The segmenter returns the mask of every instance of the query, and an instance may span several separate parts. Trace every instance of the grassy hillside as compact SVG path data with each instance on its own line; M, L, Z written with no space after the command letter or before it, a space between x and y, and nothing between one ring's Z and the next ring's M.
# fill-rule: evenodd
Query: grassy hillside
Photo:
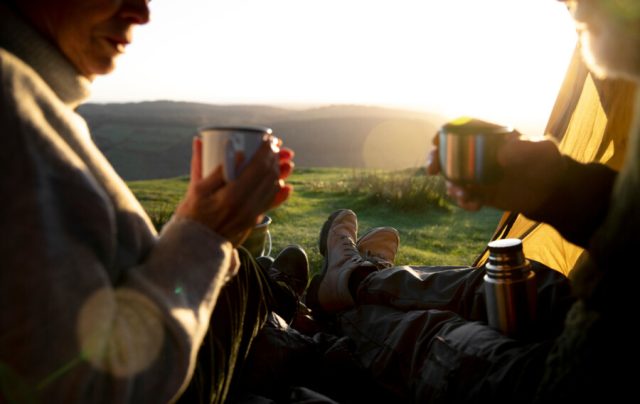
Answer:
M470 263L478 252L484 247L497 223L500 212L488 208L476 213L469 213L453 206L442 197L442 181L437 178L429 178L412 171L368 171L351 169L315 168L311 169L297 169L290 179L296 190L289 202L268 214L274 219L271 229L274 246L272 256L288 244L294 243L301 244L309 254L313 272L319 269L322 260L317 245L318 234L323 222L332 211L341 208L352 208L358 215L361 233L372 226L394 226L400 231L401 247L396 262L400 264L429 265L465 265ZM159 226L166 220L186 189L188 179L182 178L147 181L135 181L128 183Z
M289 109L266 106L238 105L214 105L182 102L158 101L121 104L87 104L80 107L79 112L87 121L97 144L124 179L134 180L175 177L188 174L191 140L199 127L210 125L255 125L271 127L276 135L296 151L296 163L298 167L348 167L390 169L398 169L423 165L433 134L445 119L436 115L421 112L375 107L343 105L304 109Z

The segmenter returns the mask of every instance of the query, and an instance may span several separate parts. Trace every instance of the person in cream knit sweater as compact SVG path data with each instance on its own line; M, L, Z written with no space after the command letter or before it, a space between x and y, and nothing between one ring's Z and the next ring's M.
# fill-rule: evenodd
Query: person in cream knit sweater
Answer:
M190 400L225 401L235 367L242 361L253 338L265 320L271 295L267 281L244 250L235 249L267 210L285 201L292 189L282 181L292 170L292 153L289 149L272 150L269 138L236 181L224 183L220 170L203 179L200 170L200 143L194 139L190 187L173 217L158 236L143 208L92 141L87 124L74 110L89 97L92 78L113 71L115 61L131 41L132 27L149 22L148 0L1 0L0 9L0 233L0 402L44 401L49 402L159 403L177 400L185 391ZM200 346L211 361L204 367L196 366Z

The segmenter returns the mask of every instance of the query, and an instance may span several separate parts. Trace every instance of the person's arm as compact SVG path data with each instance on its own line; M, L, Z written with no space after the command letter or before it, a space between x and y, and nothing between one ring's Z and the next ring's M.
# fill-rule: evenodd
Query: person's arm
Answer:
M609 203L613 186L617 173L604 165L595 163L583 164L561 154L553 141L528 141L514 137L505 143L498 152L498 160L503 170L503 176L497 183L485 186L475 185L463 186L447 183L448 194L462 207L469 210L476 210L485 205L492 206L500 209L522 213L531 219L547 223L554 227L568 240L585 248L593 234L604 219ZM428 172L434 174L440 172L436 146L429 161Z
M223 184L218 188L205 186L218 183L210 178L195 197L209 203L210 214L245 215L223 221L227 236L222 236L208 223L196 222L197 218L178 214L146 251L139 251L152 235L144 219L134 211L127 214L130 221L138 223L139 231L124 234L113 204L88 170L48 126L37 129L45 132L34 135L30 122L9 116L12 109L1 106L2 138L0 153L3 178L0 184L0 224L2 231L0 242L0 372L1 398L36 396L42 401L63 402L166 402L172 400L185 384L192 371L199 345L209 324L209 319L221 287L236 268L234 246L228 239L240 242L242 233L284 192L271 168L266 175L265 166L277 167L279 158L270 156L267 163L258 161L246 168L246 175L233 184ZM265 192L260 197L242 199L248 194L261 189Z
M131 251L120 250L118 237L139 237L146 242L150 235L144 232L143 222L133 211L130 220L139 221L141 232L118 235L118 223L109 200L92 181L90 174L80 167L68 166L52 155L33 158L24 149L40 148L32 139L26 139L21 149L7 143L7 133L1 147L12 151L12 157L3 152L3 169L9 169L1 184L0 222L4 231L0 245L0 355L3 398L27 395L54 402L127 402L131 398L167 401L178 391L188 373L194 341L206 326L207 318L231 262L232 245L221 238L185 223L175 224L151 247L145 262L138 262L140 251L130 244ZM115 254L130 254L130 268L119 268ZM175 257L161 255L169 244L173 251L183 251L183 263ZM196 254L204 246L209 252Z
M577 245L586 248L594 234L603 222L609 208L614 183L618 173L607 166L595 163L583 164L564 156L566 170L563 175L559 177L555 190L538 209L524 214L534 220L550 224L561 233L564 238Z

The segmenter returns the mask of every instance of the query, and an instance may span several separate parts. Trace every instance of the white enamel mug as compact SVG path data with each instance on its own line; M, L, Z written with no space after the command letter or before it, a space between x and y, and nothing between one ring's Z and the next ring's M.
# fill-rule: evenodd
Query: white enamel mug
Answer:
M203 177L207 176L219 166L223 165L223 176L226 181L232 181L238 176L259 148L265 136L271 136L273 131L269 128L263 127L237 126L239 127L206 127L198 129L198 133L202 140L202 173ZM278 139L272 136L273 145L277 145ZM237 164L239 157L242 162Z

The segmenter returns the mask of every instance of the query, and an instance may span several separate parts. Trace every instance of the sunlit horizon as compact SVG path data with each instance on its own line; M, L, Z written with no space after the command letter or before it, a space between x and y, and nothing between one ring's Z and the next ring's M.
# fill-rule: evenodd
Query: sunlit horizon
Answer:
M136 29L133 43L119 62L115 74L96 80L92 102L119 102L169 100L224 104L259 104L295 107L346 104L378 106L426 111L449 117L467 115L513 125L526 132L540 133L544 127L576 43L575 30L564 5L554 0L285 0L183 0L151 2L152 23Z

